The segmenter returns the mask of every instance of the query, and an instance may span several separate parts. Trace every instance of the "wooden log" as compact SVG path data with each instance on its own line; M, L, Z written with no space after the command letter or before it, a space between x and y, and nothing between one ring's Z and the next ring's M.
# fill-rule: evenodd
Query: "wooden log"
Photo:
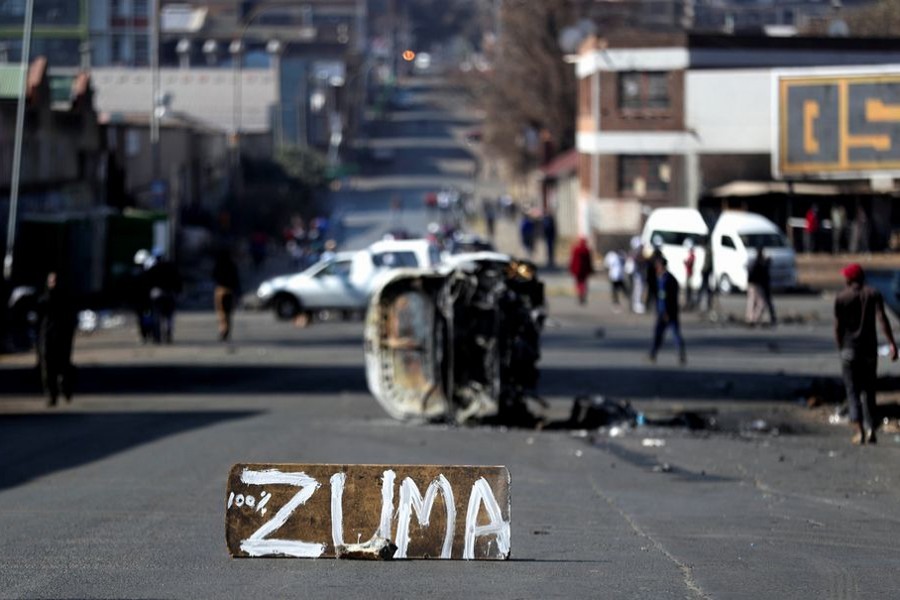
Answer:
M510 554L510 479L508 469L500 466L365 465L292 464L237 464L231 468L226 493L226 541L232 557L321 557L385 559L398 558L507 559Z

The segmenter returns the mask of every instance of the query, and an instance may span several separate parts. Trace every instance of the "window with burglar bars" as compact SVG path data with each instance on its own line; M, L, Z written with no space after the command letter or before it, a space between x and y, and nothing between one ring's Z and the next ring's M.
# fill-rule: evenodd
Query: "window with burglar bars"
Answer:
M624 72L619 74L618 87L619 108L623 110L664 110L670 108L671 102L669 88L669 72Z
M667 156L619 156L619 191L621 195L630 197L661 196L668 193L671 179L671 166Z

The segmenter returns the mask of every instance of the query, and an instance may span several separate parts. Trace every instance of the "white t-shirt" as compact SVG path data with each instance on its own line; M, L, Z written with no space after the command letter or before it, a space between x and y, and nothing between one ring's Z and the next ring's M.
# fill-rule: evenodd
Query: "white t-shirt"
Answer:
M604 264L607 268L609 277L611 281L620 281L623 279L624 263L621 255L617 252L611 250L605 255Z

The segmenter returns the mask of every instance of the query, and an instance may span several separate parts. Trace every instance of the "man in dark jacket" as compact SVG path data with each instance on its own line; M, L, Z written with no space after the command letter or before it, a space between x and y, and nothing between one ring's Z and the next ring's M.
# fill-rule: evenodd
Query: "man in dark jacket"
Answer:
M64 291L57 283L57 276L54 271L47 275L46 289L38 301L38 311L40 315L40 322L37 347L39 364L44 392L48 395L49 406L56 406L59 393L63 394L67 401L71 401L73 381L73 367L71 361L74 334L77 324L77 313L70 298L65 295Z
M889 343L889 354L892 361L897 361L898 352L884 308L883 298L880 292L864 283L864 272L859 264L853 263L844 268L842 272L847 284L844 290L835 298L835 340L841 356L842 370L850 412L850 420L857 431L852 440L854 444L874 444L876 440L877 419L875 393L877 377L877 347L876 318L880 323L883 334Z
M651 362L655 362L658 351L662 343L666 329L671 328L676 342L679 348L679 356L681 364L685 364L687 359L685 345L680 331L679 314L679 286L676 279L667 269L667 263L665 259L660 257L655 260L657 318L655 328L653 345L649 355Z
M153 317L152 322L152 334L154 342L158 344L163 342L171 344L173 340L174 323L177 295L182 291L182 281L175 264L160 255L155 262L146 272L146 277Z

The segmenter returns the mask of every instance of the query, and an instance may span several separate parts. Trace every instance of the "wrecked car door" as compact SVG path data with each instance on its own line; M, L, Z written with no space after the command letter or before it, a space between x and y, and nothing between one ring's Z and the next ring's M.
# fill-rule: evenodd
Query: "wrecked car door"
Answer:
M536 392L540 331L544 318L543 284L537 279L534 264L492 257L487 259L474 259L440 272L417 269L402 269L393 272L376 287L371 298L365 326L366 373L370 391L392 417L402 420L465 422L471 420L514 420L526 412L525 399Z

